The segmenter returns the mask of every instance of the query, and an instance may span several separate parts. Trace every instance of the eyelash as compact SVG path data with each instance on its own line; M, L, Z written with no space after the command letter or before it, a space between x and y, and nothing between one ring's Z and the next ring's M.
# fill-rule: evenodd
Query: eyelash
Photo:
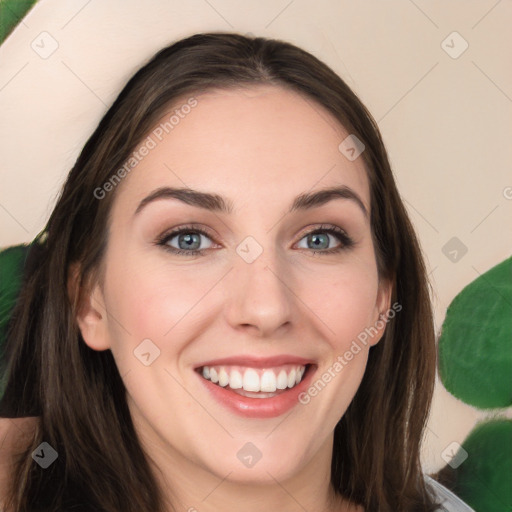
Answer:
M161 246L166 250L174 254L189 256L205 256L204 252L209 249L183 250L168 246L169 240L181 234L198 233L212 239L211 235L203 229L191 225L189 226L183 226L177 229L162 235L155 242L157 246ZM312 253L322 255L338 253L354 246L354 241L349 237L345 231L338 227L333 225L322 225L303 234L300 240L312 234L325 233L331 234L341 242L341 246L329 249L322 250L302 249Z

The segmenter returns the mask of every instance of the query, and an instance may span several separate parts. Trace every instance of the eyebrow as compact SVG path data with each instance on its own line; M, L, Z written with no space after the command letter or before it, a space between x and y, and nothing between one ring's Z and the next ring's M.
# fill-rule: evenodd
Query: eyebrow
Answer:
M188 188L161 187L152 192L140 202L135 211L134 215L136 215L145 207L149 204L157 200L166 199L175 199L189 205L215 212L230 214L233 212L233 205L232 201L217 194L198 191ZM293 201L289 209L289 213L296 211L303 211L324 205L330 201L336 199L344 199L352 201L356 203L362 211L365 217L368 218L368 212L363 202L357 193L352 189L346 186L336 186L298 195Z

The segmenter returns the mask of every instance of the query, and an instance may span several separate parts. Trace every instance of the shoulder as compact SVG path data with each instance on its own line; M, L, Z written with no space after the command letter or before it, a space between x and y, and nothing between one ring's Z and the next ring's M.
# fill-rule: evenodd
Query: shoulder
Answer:
M15 456L23 451L33 435L37 422L37 417L13 418L6 418L0 417L0 503L3 502L8 488L10 475L12 474L12 467Z
M437 501L441 503L440 507L436 510L439 512L476 512L466 504L451 491L435 480L427 475L424 475L427 486L431 492L435 497Z

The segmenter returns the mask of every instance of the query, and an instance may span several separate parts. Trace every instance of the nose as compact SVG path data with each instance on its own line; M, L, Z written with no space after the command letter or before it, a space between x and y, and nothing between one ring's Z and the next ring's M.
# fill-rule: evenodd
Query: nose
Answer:
M246 330L257 336L262 337L274 338L281 335L279 331L283 330L292 323L293 305L296 298L290 285L290 273L285 271L284 264L278 261L274 251L265 249L259 257L250 264L238 255L235 259L233 271L229 273L226 291L225 313L227 320L232 327L238 330Z

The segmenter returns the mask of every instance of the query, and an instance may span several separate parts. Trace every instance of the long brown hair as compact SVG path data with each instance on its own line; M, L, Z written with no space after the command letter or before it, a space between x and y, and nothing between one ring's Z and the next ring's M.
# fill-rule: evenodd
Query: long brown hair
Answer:
M435 372L435 340L428 282L419 244L395 184L387 154L375 121L355 94L334 71L309 53L286 42L231 33L195 34L160 51L129 80L82 150L65 184L46 227L35 241L26 270L25 280L11 321L8 339L8 379L0 410L5 417L38 416L34 439L16 463L6 511L63 510L79 502L88 510L115 512L163 512L163 498L135 432L125 397L126 391L110 351L93 351L83 342L76 320L79 293L70 295L68 288L71 265L79 263L78 290L97 279L107 242L109 213L116 194L115 189L99 201L94 191L108 181L177 98L213 89L262 84L286 87L323 106L337 118L342 126L365 143L364 160L371 189L371 224L379 275L393 281L392 303L398 302L403 309L389 321L383 339L371 349L365 376L350 406L335 428L331 482L336 492L364 506L367 511L431 511L436 508L424 485L420 463L420 447L431 402ZM44 440L58 451L59 461L42 471L29 455Z

